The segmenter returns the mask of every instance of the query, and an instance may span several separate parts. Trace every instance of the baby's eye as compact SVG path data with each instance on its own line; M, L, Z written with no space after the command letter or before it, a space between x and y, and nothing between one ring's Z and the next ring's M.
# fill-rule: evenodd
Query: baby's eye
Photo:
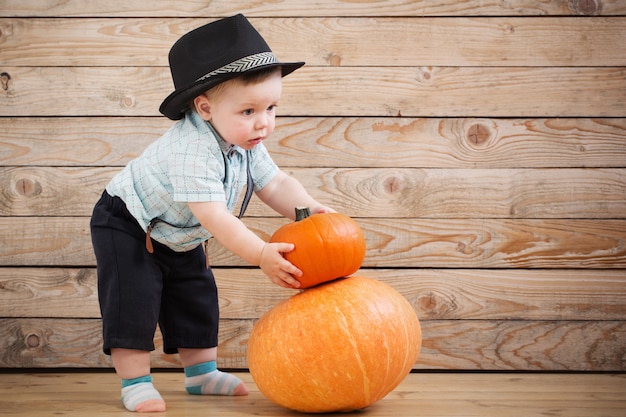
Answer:
M268 112L272 112L275 111L277 106L276 105L272 105L268 107L267 110Z
M248 116L252 115L255 112L251 109L247 109L243 111L242 114Z

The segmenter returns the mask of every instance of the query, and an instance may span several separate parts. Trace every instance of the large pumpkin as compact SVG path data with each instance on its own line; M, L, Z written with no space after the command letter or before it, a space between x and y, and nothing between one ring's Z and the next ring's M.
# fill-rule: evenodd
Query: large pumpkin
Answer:
M333 281L301 292L278 304L258 321L252 331L248 346L248 363L251 374L260 391L278 405L301 412L344 412L365 408L382 398L396 387L408 374L416 362L421 346L421 329L417 316L409 302L389 285L373 279L354 276Z
M270 237L270 242L280 242L295 243L295 250L284 254L285 258L300 269L304 274L298 278L302 289L311 287L320 283L351 275L361 267L365 256L365 237L359 225L350 217L340 213L321 213L309 215L308 208L296 208L296 221L282 226Z

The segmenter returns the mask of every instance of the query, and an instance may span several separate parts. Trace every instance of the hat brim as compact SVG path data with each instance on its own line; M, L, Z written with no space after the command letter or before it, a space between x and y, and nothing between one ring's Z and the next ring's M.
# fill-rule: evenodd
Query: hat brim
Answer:
M282 77L286 76L304 65L304 62L291 62L289 63L274 63L257 67L251 70L244 72L233 72L218 75L178 89L171 93L162 103L159 109L162 114L172 120L178 120L182 119L191 101L196 97L216 85L246 73L274 67L281 67Z

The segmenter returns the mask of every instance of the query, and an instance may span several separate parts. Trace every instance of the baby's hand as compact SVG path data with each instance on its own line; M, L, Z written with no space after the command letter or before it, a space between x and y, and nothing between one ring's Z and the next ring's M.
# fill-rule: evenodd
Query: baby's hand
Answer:
M335 213L336 211L328 207L324 206L318 206L313 209L312 214L319 213Z
M282 254L290 252L294 249L295 245L290 243L266 243L261 252L259 266L264 273L268 276L273 283L282 287L296 289L300 287L300 282L295 278L303 275L299 269L284 258Z

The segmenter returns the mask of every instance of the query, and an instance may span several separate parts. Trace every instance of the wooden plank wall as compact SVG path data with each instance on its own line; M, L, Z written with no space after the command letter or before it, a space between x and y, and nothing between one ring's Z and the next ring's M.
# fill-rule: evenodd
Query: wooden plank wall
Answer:
M186 31L219 17L244 12L282 60L307 60L307 66L286 78L277 131L267 144L279 165L303 182L316 197L358 220L366 234L368 250L361 274L383 280L401 291L414 306L423 325L423 350L415 369L626 371L626 0L411 1L403 0L280 0L269 2L218 0L209 1L117 0L106 1L0 0L0 368L110 367L109 359L101 353L95 270L88 225L91 209L109 178L172 124L158 113L158 104L172 89L166 57L171 44ZM225 250L215 245L213 259L221 293L221 367L246 368L246 341L255 319L292 292L278 288ZM283 221L256 201L251 204L245 223L266 239ZM155 367L178 367L177 356L169 357L154 352Z

